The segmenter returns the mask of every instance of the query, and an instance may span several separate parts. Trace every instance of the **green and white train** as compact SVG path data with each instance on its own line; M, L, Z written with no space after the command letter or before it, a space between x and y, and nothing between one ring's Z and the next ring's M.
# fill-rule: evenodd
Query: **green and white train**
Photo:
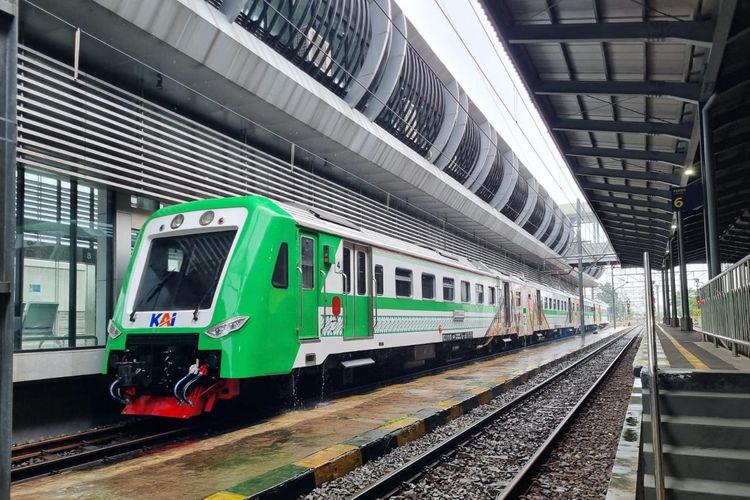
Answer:
M360 228L339 217L294 205L274 202L261 196L203 200L160 209L146 222L140 234L109 329L104 371L114 377L109 393L125 405L125 414L144 414L186 418L211 410L216 400L237 397L242 379L287 375L295 371L320 370L322 366L352 370L362 365L397 363L411 366L498 348L510 343L531 342L538 336L570 334L576 332L578 297L492 270L482 264L438 250L428 249ZM587 330L608 323L606 305L585 300Z

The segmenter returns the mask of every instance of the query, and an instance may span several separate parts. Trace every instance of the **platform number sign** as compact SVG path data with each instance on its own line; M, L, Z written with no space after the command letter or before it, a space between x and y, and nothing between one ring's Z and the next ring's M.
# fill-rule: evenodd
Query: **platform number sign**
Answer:
M680 212L692 210L702 205L702 188L700 183L694 183L688 186L671 189L671 204L673 212Z

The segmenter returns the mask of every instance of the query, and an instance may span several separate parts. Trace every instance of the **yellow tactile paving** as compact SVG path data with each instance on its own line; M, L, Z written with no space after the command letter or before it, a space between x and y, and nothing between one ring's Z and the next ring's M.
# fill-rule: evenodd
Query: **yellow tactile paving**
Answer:
M105 465L91 470L72 471L12 486L13 500L39 499L99 499L104 498L133 499L152 498L155 493L171 498L197 499L228 490L239 484L281 467L299 462L319 452L426 408L453 408L460 416L461 401L448 401L494 379L510 380L540 365L554 361L582 347L581 338L572 338L420 378L409 382L339 399L315 408L291 411L243 429L200 441L181 444L124 462ZM330 469L319 474L337 474L351 464L345 460L336 460ZM587 336L587 343L597 342L603 335ZM343 453L348 460L350 454L359 455L353 451Z
M657 325L661 331L670 341L682 356L690 363L693 368L700 370L709 370L709 368L706 364L693 354L691 353L683 346L671 335L663 328Z
M295 462L295 466L306 467L314 470L315 479L318 486L341 476L362 465L362 455L359 447L345 444L336 444Z
M212 494L204 499L206 500L244 500L246 496L224 491L223 491Z

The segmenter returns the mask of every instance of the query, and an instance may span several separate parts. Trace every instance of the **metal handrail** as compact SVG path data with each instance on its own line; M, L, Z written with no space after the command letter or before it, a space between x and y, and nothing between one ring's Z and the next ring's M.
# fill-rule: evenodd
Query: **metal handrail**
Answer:
M658 371L656 349L656 340L655 323L653 307L651 270L649 252L644 252L644 269L646 316L646 331L648 351L648 372L650 383L649 389L653 454L654 460L654 475L656 496L657 500L665 500L662 453L660 421L659 393L657 377Z
M720 340L727 343L735 356L742 354L750 356L750 298L750 254L713 278L698 290L702 300L701 309L701 327L706 330L701 333L712 338L714 343L718 348Z
M750 348L750 341L746 341L729 337L722 335L702 330L696 330L702 335L713 337L715 341L720 340L724 341L732 345L732 351L735 356L739 355L737 351L737 345L739 345Z

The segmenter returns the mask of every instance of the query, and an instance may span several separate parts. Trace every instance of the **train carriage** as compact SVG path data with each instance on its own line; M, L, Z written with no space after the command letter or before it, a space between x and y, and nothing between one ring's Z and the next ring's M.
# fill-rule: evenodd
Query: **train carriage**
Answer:
M482 264L438 249L428 249L361 228L335 215L255 196L193 202L160 209L146 222L138 240L110 325L104 371L114 377L110 393L125 404L125 413L158 415L186 418L211 410L217 399L231 399L239 394L239 380L282 375L324 366L348 368L396 361L408 366L453 357L539 336L570 334L576 330L578 299L569 294L497 272ZM600 305L586 300L587 328L602 324Z

